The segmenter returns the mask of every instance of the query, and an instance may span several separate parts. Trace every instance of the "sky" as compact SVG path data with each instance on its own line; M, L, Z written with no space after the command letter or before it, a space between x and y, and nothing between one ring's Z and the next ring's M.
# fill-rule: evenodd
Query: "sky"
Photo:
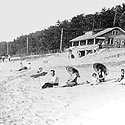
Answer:
M92 14L96 12L100 12L103 7L110 8L117 5L120 5L125 2L124 0L0 0L0 43L1 41L5 41L7 42L12 41L18 37L22 35L28 35L28 34L33 32L40 31L49 27L49 26L56 25L57 20L62 21L66 19L68 20L73 19L71 18L80 14Z

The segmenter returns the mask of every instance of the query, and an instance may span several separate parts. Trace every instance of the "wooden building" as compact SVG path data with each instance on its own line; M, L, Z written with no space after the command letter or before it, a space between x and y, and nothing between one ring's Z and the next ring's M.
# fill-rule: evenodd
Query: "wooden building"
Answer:
M98 31L90 31L85 33L85 34L71 40L70 41L70 45L69 49L73 51L72 52L78 55L79 53L79 56L84 56L88 54L88 53L92 53L99 49L100 46L100 48L103 47L124 47L125 45L125 31L122 29L118 27L112 27L114 28L109 28L96 32Z

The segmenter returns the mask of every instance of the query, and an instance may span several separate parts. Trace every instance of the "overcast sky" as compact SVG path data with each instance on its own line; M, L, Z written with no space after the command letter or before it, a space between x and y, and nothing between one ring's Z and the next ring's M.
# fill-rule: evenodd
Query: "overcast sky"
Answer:
M55 25L58 20L62 21L66 19L70 20L73 17L82 13L87 14L98 12L100 12L103 7L110 8L112 7L120 4L120 5L124 2L125 4L124 0L0 0L0 41L11 41L22 35L24 35L28 34L32 32L39 31L52 25Z

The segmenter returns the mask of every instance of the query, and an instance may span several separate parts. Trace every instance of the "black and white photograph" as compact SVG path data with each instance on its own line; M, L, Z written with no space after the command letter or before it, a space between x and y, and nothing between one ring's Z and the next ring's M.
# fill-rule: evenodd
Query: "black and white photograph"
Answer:
M125 125L125 65L125 0L1 0L0 3L0 125Z

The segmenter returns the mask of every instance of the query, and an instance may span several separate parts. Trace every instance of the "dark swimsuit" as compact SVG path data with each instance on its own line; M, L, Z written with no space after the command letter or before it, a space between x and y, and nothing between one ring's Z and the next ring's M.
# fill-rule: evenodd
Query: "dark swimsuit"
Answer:
M99 75L98 73L99 77L99 82L104 82L104 77L103 79L102 71Z
M124 79L124 74L121 75L121 80Z

